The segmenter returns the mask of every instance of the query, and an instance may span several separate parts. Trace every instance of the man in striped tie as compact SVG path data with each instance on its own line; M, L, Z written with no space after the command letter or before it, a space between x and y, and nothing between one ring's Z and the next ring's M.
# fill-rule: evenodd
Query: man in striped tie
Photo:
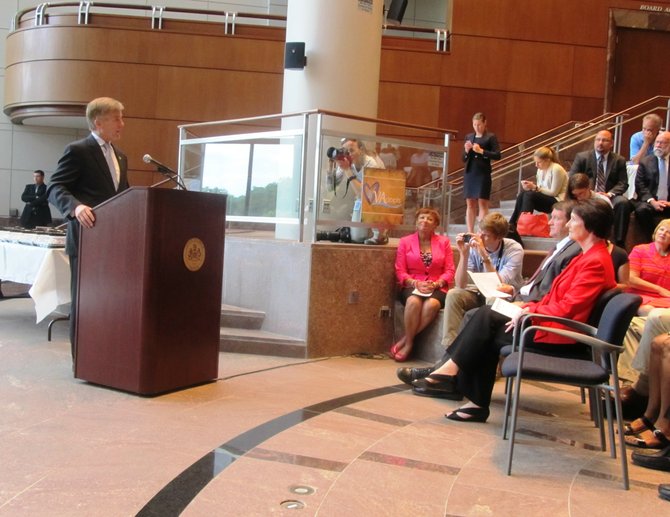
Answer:
M576 155L570 170L570 176L580 172L586 174L590 179L594 189L598 193L609 198L612 204L614 212L613 239L618 246L625 247L625 241L631 213L633 208L632 204L624 195L628 188L628 177L625 158L612 151L613 139L611 132L603 129L597 133L594 140L594 150L582 152Z

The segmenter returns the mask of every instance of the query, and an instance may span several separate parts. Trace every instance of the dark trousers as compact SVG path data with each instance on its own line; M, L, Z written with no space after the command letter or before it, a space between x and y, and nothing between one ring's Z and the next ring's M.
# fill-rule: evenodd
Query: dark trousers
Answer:
M71 279L71 291L70 324L69 332L70 338L72 359L75 360L76 352L75 336L76 324L77 291L78 291L78 255L69 255Z
M650 242L652 239L652 235L654 230L661 220L668 218L670 218L670 208L666 208L661 211L657 211L649 202L636 202L635 207L635 211L636 219L645 237L645 242Z
M440 363L444 364L450 357L458 366L457 385L460 392L473 403L481 407L489 407L501 350L504 346L513 344L513 332L505 333L505 328L510 319L492 310L490 306L482 306L475 313L453 342ZM572 344L536 343L531 346L533 352L561 353L578 356L583 352L583 347Z
M509 221L511 226L515 227L519 217L522 212L528 212L532 213L535 210L546 213L551 213L553 205L557 202L555 197L536 191L522 191L517 198L514 211Z
M625 196L619 195L612 198L614 216L613 227L613 239L616 244L623 247L625 242L630 220L630 216L633 210L633 205Z

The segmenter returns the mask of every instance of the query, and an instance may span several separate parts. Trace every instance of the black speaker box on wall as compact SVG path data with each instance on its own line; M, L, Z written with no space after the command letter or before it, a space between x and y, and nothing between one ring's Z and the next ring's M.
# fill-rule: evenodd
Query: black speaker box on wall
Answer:
M285 53L284 68L298 70L304 68L306 64L305 49L305 42L286 42L285 47Z
M401 24L403 18L408 4L408 0L392 0L389 6L387 13L387 23L394 24Z

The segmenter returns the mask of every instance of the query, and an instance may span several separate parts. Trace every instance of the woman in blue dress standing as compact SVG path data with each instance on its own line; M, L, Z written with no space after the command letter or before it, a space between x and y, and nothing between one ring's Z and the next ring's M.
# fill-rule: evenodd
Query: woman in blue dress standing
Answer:
M488 213L492 182L491 175L492 168L491 161L500 159L501 155L499 144L495 135L487 131L486 116L482 113L476 113L473 117L473 126L474 132L466 135L464 147L463 159L465 163L464 174L464 196L466 200L466 221L469 234L475 232L475 214L478 209L478 220L480 220Z

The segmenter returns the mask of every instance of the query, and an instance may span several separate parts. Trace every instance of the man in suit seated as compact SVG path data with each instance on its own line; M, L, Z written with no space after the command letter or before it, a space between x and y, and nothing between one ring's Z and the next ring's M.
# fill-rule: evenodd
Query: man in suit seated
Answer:
M514 300L522 303L540 300L549 292L552 282L569 263L575 257L581 252L580 246L568 237L567 223L570 218L574 204L570 201L563 201L555 204L552 210L550 222L550 236L557 240L554 250L549 253L526 284L517 291L510 285L501 285L497 289L515 295ZM400 380L408 384L417 379L424 378L441 365L450 357L447 352L444 357L433 366L424 368L401 368L397 369L397 375ZM416 388L412 390L418 395L441 397L440 391L427 388ZM468 326L472 316L479 308L469 312L464 326Z
M20 223L22 227L33 229L37 226L48 226L52 221L47 195L47 187L44 181L44 172L41 170L36 170L33 174L34 184L30 184L26 185L20 200L26 203L20 218Z
M666 131L658 134L654 143L654 154L641 159L639 163L635 182L636 194L635 210L636 218L645 237L645 243L650 241L654 229L661 220L670 217L670 203L668 193L668 158L670 154L670 132Z
M582 152L576 155L570 170L570 175L580 172L585 173L591 181L595 192L603 195L609 198L613 206L614 214L613 239L618 246L624 247L631 213L633 208L630 202L624 195L628 188L628 178L625 158L611 151L613 144L613 138L610 131L604 130L598 132L594 140L594 150Z

